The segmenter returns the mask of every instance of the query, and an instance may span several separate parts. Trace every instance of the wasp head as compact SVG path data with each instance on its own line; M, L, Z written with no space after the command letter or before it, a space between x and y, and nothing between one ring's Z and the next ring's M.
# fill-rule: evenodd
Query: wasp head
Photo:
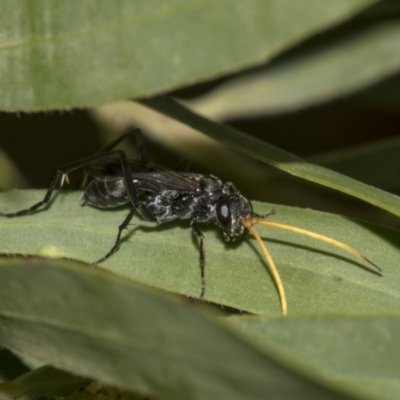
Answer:
M218 202L215 209L215 216L217 224L222 228L225 240L228 241L233 241L243 234L245 228L241 222L242 219L247 219L253 215L253 209L250 201L238 193L225 194Z

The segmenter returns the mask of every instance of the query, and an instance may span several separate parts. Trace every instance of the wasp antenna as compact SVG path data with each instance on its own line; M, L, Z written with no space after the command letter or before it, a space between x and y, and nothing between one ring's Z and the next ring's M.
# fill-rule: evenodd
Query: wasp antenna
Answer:
M373 262L367 258L361 253L359 251L344 243L334 239L317 233L312 231L307 230L290 225L269 221L262 220L255 218L250 218L250 224L259 224L273 227L294 232L308 236L325 242L331 244L344 250L350 253L374 267L377 271L382 272L381 268Z
M275 284L278 291L279 297L280 298L282 314L287 316L287 305L286 296L282 281L279 274L275 264L269 252L263 242L258 233L253 227L253 219L249 218L250 219L241 219L242 224L254 237L258 243L266 259L269 270L272 275Z

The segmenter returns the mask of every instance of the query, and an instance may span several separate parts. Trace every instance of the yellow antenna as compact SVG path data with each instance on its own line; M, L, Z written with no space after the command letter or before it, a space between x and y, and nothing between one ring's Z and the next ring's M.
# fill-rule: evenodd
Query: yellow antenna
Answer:
M273 279L278 291L279 298L280 298L282 314L287 316L287 306L286 295L284 289L283 284L275 264L269 252L263 242L258 233L253 227L254 222L251 220L254 218L250 218L246 219L242 219L241 222L249 231L254 237L260 246L262 250L267 261L268 267L272 275Z
M346 244L329 237L304 229L289 225L265 220L253 217L240 219L242 224L254 237L260 246L263 253L267 261L269 269L272 275L279 294L281 305L282 314L287 316L287 304L286 297L282 281L270 254L256 230L253 227L254 224L260 224L294 232L308 236L312 238L320 240L342 249L374 267L377 271L381 272L382 270L380 267L367 258L357 250Z

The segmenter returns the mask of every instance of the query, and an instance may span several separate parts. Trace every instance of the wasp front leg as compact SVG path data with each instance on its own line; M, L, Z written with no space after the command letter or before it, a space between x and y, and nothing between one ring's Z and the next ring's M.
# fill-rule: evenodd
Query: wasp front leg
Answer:
M206 286L205 277L205 255L204 240L204 236L203 234L198 227L196 219L192 219L191 224L192 232L196 235L199 241L199 260L200 264L201 282L201 292L199 297L202 301L204 298Z

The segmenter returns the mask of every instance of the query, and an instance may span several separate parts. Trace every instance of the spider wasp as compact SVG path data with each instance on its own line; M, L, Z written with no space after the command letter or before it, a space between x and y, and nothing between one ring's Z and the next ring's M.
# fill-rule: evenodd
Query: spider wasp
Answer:
M104 256L95 262L95 265L104 261L116 252L120 244L122 233L127 228L135 214L138 213L146 220L160 224L166 223L177 219L189 220L192 232L199 240L199 255L201 286L200 299L204 298L206 286L205 277L205 255L204 236L199 227L200 223L208 222L215 223L222 231L225 241L233 241L242 236L246 230L252 234L258 243L265 257L279 294L282 313L287 315L287 302L283 285L273 259L254 227L255 224L266 225L299 233L329 243L350 253L381 271L379 267L355 249L341 242L314 232L288 225L266 220L274 211L261 215L254 212L250 200L243 196L231 182L223 183L217 176L188 172L188 162L183 162L174 170L166 170L149 163L147 151L141 129L133 129L122 135L101 150L86 158L68 164L58 168L51 181L44 198L30 207L11 213L0 213L0 216L11 218L33 213L48 206L55 188L61 188L68 179L68 174L76 170L82 170L90 180L86 186L80 204L102 209L113 208L129 205L130 209L126 217L119 226L114 244ZM139 152L139 160L129 160L124 151L115 149L116 146L130 136L134 136Z

